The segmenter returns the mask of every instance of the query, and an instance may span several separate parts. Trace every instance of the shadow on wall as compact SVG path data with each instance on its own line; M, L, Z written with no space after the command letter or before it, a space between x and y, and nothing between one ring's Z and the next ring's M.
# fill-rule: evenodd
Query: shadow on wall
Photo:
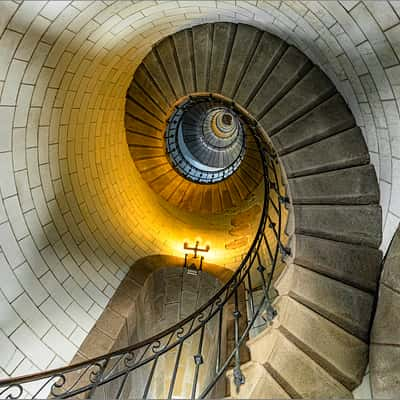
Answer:
M183 258L164 255L147 256L135 262L111 299L109 303L81 346L72 363L83 361L131 345L165 329L174 324L194 311L202 304L206 302L232 275L232 271L216 265L204 263L203 272L200 279L195 276L183 274ZM108 394L101 393L95 393L101 397L107 395L113 391L113 384L106 388ZM126 385L127 390L138 385ZM167 358L175 358L171 351ZM197 343L194 337L190 342ZM133 375L133 379L141 379ZM191 362L193 357L187 357ZM163 387L161 383L157 390ZM99 392L104 390L99 388Z
M109 303L81 346L72 363L84 360L101 355L120 348L134 344L139 340L136 331L136 307L137 297L141 290L144 286L146 281L154 272L163 268L170 268L183 270L184 258L165 255L156 255L142 258L133 264L129 271L112 297ZM232 271L216 265L204 262L203 266L203 270L210 273L214 278L223 283L227 281L232 275ZM211 296L207 293L207 300ZM144 331L142 335L147 334Z
M211 275L205 272L195 275L189 274L180 267L176 268L166 267L153 272L147 279L137 298L136 307L136 330L139 341L146 339L174 325L197 310L202 305L206 303L222 286L220 281ZM197 386L198 394L209 383L213 376L215 368L218 342L215 338L218 333L218 319L214 318L206 324L201 340L201 332L198 331L182 342L181 353L173 393L180 398L188 398L191 394L196 365L193 357L197 354L201 354L203 366L199 371ZM157 358L157 363L151 383L148 398L167 398L179 349L175 347ZM131 376L132 390L129 397L138 398L143 397L143 388L148 380L152 369L152 362L135 371ZM181 332L188 332L190 326L186 325ZM160 338L161 348L166 341ZM157 348L157 341L152 345ZM202 344L199 351L200 340Z

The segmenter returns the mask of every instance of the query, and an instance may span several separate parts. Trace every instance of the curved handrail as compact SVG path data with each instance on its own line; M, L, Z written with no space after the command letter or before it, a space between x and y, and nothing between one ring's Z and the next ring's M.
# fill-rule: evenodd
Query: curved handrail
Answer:
M281 187L276 167L276 157L266 145L255 123L245 116L240 117L246 121L252 132L258 145L264 179L264 193L263 206L258 229L250 248L237 269L225 285L207 302L183 320L148 339L105 355L65 367L25 376L0 380L0 398L20 398L24 392L24 385L36 383L38 387L31 397L43 399L43 395L58 398L67 398L86 393L91 396L97 388L122 378L122 382L115 397L120 398L129 374L143 366L153 364L143 394L144 399L148 395L158 359L170 350L177 348L179 354L185 340L198 333L202 339L207 323L218 317L217 356L215 363L215 374L205 387L197 390L199 368L203 362L200 343L198 354L194 355L195 369L195 379L192 386L192 398L203 398L211 392L232 361L236 361L233 371L237 391L245 380L240 369L240 349L255 321L263 311L266 311L266 322L269 323L275 316L269 292L280 252L284 253L285 248L281 242L282 224ZM235 338L233 348L223 361L221 342L223 334L222 320L225 307L232 299L234 303L234 330ZM240 332L239 321L241 316L238 298L242 285L252 306L250 315L244 330ZM255 309L251 273L259 273L263 294L262 299ZM168 398L172 397L179 361L174 367ZM265 232L267 227L273 232L276 242L275 248L272 249ZM262 253L263 247L270 260L270 273L265 277L266 268ZM275 191L279 201L276 205L271 196L271 189ZM274 221L271 215L270 208L277 214L277 220Z

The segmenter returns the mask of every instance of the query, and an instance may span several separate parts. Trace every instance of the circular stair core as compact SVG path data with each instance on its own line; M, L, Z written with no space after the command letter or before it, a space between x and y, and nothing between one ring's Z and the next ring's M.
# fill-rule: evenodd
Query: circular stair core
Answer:
M210 93L196 93L170 99L167 105L161 106L154 100L161 101L148 85L153 81L148 76L142 75L146 69L144 62L137 70L127 95L125 120L126 134L129 150L135 165L144 180L158 197L164 200L167 208L175 207L183 211L198 215L216 215L231 214L245 209L256 195L256 190L262 182L262 166L259 151L245 115L229 99Z
M192 97L177 106L168 122L165 138L166 152L170 163L177 172L185 178L196 183L211 184L223 181L233 174L239 167L245 155L245 137L239 117L235 112L219 101L209 101L205 98L192 99Z

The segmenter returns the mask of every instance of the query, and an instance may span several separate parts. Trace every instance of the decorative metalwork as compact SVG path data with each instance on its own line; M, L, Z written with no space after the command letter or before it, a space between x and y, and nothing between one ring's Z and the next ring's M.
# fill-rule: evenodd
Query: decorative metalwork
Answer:
M245 382L245 378L241 370L241 351L256 320L262 316L268 326L277 314L273 304L273 277L282 253L288 254L288 250L281 241L283 230L282 207L287 203L278 200L285 195L279 177L276 156L266 144L255 122L236 110L237 115L250 127L258 146L263 169L264 183L264 199L258 230L250 247L239 266L225 285L201 307L183 320L156 335L141 342L114 352L69 366L22 377L14 377L0 381L0 398L16 399L23 398L74 398L80 395L88 397L96 397L97 390L107 390L109 398L121 398L132 382L130 378L140 372L143 384L136 387L144 398L148 398L159 361L166 354L176 354L169 387L168 398L174 397L175 383L184 351L183 346L194 338L199 341L190 358L193 365L193 382L191 386L191 398L204 398L212 393L229 368L233 368L234 383L238 391ZM216 325L214 338L216 342L216 354L211 362L207 357L207 353L203 347L205 331ZM233 344L226 341L225 321L233 316ZM202 370L210 374L209 379L200 382L199 377ZM262 292L261 299L256 301L254 295L257 290ZM231 108L235 107L233 103L226 102ZM225 397L224 392L216 397Z

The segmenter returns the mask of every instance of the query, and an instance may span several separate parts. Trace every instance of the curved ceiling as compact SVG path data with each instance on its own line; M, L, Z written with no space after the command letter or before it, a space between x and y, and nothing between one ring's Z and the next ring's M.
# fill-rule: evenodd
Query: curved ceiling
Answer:
M0 357L1 373L19 375L64 364L69 362L133 261L148 254L170 252L177 243L157 241L160 236L171 237L170 226L180 229L171 215L160 211L157 203L132 162L126 144L124 125L125 94L134 72L153 44L178 30L204 22L225 21L243 22L271 32L299 48L324 70L347 101L366 139L380 182L384 227L383 250L387 246L400 218L400 124L398 104L400 77L399 17L400 8L397 2L297 2L265 1L207 2L183 1L101 2L36 1L20 3L2 1L0 24L0 118L3 126L0 141L0 265L3 277L0 284L1 323L0 340L5 350Z

